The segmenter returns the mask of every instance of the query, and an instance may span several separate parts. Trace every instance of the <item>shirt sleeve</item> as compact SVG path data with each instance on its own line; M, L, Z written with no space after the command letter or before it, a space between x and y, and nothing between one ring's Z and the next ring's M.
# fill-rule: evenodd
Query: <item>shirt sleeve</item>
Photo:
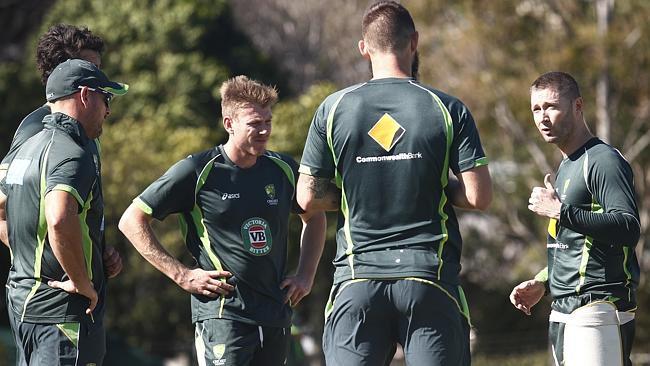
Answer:
M327 115L325 103L323 103L316 112L311 123L302 157L301 164L299 170L300 173L312 176L326 178L334 178L335 167L332 152L329 146L327 136Z
M482 147L478 131L476 127L475 122L469 110L464 104L459 101L454 101L450 106L450 112L454 128L454 136L450 153L450 168L456 174L483 165L487 165L488 161Z
M85 150L77 149L65 149L61 143L53 145L48 154L47 167L45 182L46 183L45 194L55 190L64 191L72 195L78 202L80 211L90 197L93 186L98 178L98 174L91 154Z
M191 156L174 164L166 173L153 183L141 194L134 201L144 212L159 220L163 220L170 214L191 211L195 203L195 189L198 177Z
M612 153L593 160L589 168L587 179L590 190L603 211L589 211L567 204L562 204L560 219L560 224L584 235L591 236L597 241L634 247L640 236L640 224L633 183L633 174L631 168L622 156Z

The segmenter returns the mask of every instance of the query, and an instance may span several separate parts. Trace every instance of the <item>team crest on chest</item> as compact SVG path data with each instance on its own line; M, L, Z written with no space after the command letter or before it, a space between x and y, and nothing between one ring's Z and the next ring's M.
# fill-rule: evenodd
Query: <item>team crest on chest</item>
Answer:
M269 184L264 187L268 200L267 198L267 203L270 205L276 205L278 204L278 200L276 197L276 192L274 184Z
M262 256L267 254L270 252L272 245L272 235L269 224L264 219L255 217L247 220L242 224L241 231L242 239L245 247L248 252L256 256Z
M226 344L215 344L212 349L215 359L213 362L214 365L223 365L226 363L226 359L222 359L225 353Z

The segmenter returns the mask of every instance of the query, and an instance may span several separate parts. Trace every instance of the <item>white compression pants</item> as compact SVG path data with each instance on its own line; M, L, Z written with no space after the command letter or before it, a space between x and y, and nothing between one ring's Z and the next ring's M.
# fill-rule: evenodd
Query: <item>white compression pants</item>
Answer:
M600 366L623 366L623 356L620 330L619 326L634 319L634 312L618 312L612 302L598 301L581 307L569 314L552 311L548 321L565 323L563 351L564 359L564 366L577 366L581 365Z

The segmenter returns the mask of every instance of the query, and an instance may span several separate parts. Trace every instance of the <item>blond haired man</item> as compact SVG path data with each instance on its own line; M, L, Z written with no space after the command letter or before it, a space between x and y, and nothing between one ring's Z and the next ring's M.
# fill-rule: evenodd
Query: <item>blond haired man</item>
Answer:
M241 75L224 82L221 88L223 124L229 135L227 143L190 156L178 162L134 200L121 219L119 227L144 258L192 295L192 319L195 324L197 357L200 365L284 365L290 333L291 305L296 305L310 290L324 243L325 217L323 213L313 214L305 212L295 202L295 187L297 176L297 163L289 157L265 150L271 133L272 106L277 100L277 90ZM197 268L188 268L168 253L156 238L150 226L152 218L161 220L173 213L179 214L187 247L197 261ZM296 276L285 277L287 250L288 219L290 212L299 214L303 222L300 259Z

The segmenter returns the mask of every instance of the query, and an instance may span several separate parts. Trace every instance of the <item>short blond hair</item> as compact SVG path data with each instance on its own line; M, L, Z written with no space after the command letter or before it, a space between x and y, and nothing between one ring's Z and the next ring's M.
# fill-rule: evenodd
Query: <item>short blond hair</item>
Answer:
M249 79L247 76L239 75L225 81L220 88L222 115L234 117L237 110L251 104L255 104L264 108L273 106L278 100L278 90L273 86L266 85L258 81Z

